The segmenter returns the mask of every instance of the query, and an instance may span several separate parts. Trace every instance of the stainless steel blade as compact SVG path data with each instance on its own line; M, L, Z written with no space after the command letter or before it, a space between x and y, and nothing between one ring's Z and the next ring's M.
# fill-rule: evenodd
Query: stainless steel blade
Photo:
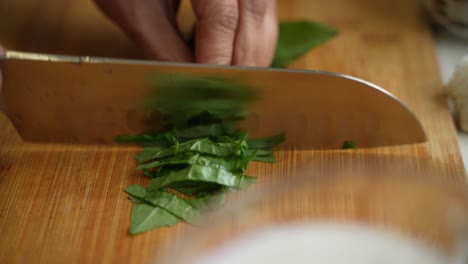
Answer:
M16 52L7 52L0 60L0 65L4 78L3 91L0 101L4 111L24 140L33 141L88 143L112 143L115 135L143 133L148 129L148 120L141 108L141 102L153 89L149 80L157 73L165 73L201 76L220 77L254 87L260 98L249 107L250 114L242 126L249 131L250 137L270 136L285 131L287 140L284 146L288 148L311 149L339 149L345 140L355 141L359 147L372 147L418 143L426 141L425 133L417 118L403 103L390 93L375 85L353 77L327 72L300 70L221 66L119 59L65 56Z

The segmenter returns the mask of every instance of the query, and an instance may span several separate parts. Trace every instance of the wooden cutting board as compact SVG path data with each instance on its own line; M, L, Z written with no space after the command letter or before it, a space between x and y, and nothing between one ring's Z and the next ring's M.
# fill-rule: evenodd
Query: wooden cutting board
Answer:
M149 180L136 171L132 156L138 152L137 148L34 144L23 143L5 116L0 112L0 263L128 263L144 263L157 253L164 243L174 241L191 229L183 224L133 237L128 235L129 220L131 204L122 190L133 183L146 184ZM382 86L403 100L420 118L429 139L425 144L368 150L336 151L294 151L278 153L278 164L253 164L249 170L249 175L259 175L259 182L250 192L260 190L269 183L283 182L294 177L294 172L301 170L318 170L371 168L381 170L393 169L395 173L404 172L411 175L425 174L458 183L465 182L465 174L456 137L455 128L442 96L443 90L438 70L431 33L418 1L398 0L284 0L279 3L280 19L310 19L324 22L339 29L339 37L311 52L292 66L296 68L328 70L353 75ZM49 0L46 4L38 0L5 0L0 2L0 42L7 48L26 51L121 57L140 57L138 49L111 23L104 18L89 1L74 0Z

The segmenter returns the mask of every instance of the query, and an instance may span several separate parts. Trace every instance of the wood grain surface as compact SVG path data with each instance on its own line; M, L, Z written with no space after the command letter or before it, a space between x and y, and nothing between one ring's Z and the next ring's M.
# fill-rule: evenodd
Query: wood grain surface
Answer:
M287 151L278 153L278 164L253 164L247 173L259 176L259 182L247 193L260 191L269 184L289 181L300 171L315 171L371 169L399 174L435 177L448 182L460 184L465 182L465 173L456 137L455 127L442 97L443 90L436 61L431 33L418 1L398 0L393 1L379 0L284 0L279 3L280 19L310 19L324 22L336 27L340 32L337 38L311 52L291 66L295 68L325 70L348 74L365 79L385 88L400 98L414 111L424 126L429 142L417 145L375 149L344 151ZM138 148L35 144L23 143L6 117L0 112L0 263L148 263L165 243L175 242L193 228L183 224L158 230L134 237L128 235L131 205L122 189L136 183L146 185L149 180L135 170L133 155L138 152ZM37 0L2 0L0 4L0 43L10 49L26 51L121 57L141 57L141 52L111 22L107 21L89 1Z

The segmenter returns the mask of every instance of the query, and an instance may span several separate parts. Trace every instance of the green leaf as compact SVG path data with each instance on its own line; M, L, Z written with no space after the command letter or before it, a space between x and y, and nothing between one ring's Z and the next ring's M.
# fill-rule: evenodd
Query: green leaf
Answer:
M192 207L197 209L198 211L203 212L216 209L224 205L226 196L224 191L221 192L216 194L207 195L193 199L189 199L185 201L190 204Z
M262 162L269 163L275 163L277 161L274 157L270 156L257 156L252 158L252 161Z
M242 138L238 140L234 140L230 143L214 142L206 137L201 139L196 139L187 141L179 144L177 148L173 146L169 148L151 147L146 148L140 153L135 156L135 159L140 163L144 163L154 159L158 159L168 157L176 154L176 152L192 152L212 155L222 157L233 155L241 155L245 152L248 147L246 141Z
M160 166L167 165L192 165L209 166L215 168L220 168L236 173L241 173L245 171L251 158L247 157L236 156L223 158L224 157L220 157L198 154L200 153L190 153L190 152L183 155L177 156L173 156L168 158L155 161L150 163L142 164L136 167L138 170L142 170L156 168Z
M200 154L196 153L189 153L185 152L180 155L172 156L154 161L149 163L146 163L138 165L136 169L139 170L143 170L155 168L165 165L174 165L187 164L185 165L193 164Z
M343 146L342 144L342 149L353 149L357 148L357 146L356 142L355 142L351 140L347 141L344 141Z
M145 200L134 196L133 195L129 195L128 197L130 201L132 201L134 203L145 203Z
M146 147L145 149L134 157L138 162L145 162L152 159L172 155L174 154L174 148L169 148L171 149L159 147Z
M160 171L153 171L149 169L144 169L143 171L144 175L149 176L147 177L153 178L157 177L161 175L159 172Z
M282 68L286 67L295 60L306 54L311 49L326 42L337 34L336 30L326 25L310 21L291 21L287 22L281 22L279 26L279 36L274 58L272 63L272 67L277 68Z
M148 231L154 229L166 226L171 226L177 224L180 220L180 219L166 210L159 207L152 206L145 203L138 204L134 204L132 208L131 217L131 222L130 233L134 235Z
M144 197L145 197L147 193L145 188L139 185L135 184L135 185L130 186L123 190L129 194L129 196L128 198L134 203L145 203Z
M216 183L196 182L188 182L186 185L180 184L177 186L170 187L173 189L183 194L190 196L194 196L198 197L202 194L211 194L218 193L222 188L223 187Z
M242 157L242 158L237 156L233 157L221 158L223 157L206 156L200 155L195 161L192 165L206 166L218 169L223 169L235 173L243 173L247 168L250 158L246 157Z
M228 156L234 154L235 148L238 145L234 143L216 143L207 138L198 139L192 140L179 144L177 151L175 147L167 148L161 148L157 147L151 148L145 148L143 152L135 156L135 159L142 163L155 159L167 157L175 154L176 151L181 152L187 152L187 151L207 154L219 156Z
M173 214L183 220L190 223L194 223L193 221L199 218L200 216L199 212L183 199L174 194L166 192L158 191L151 191L145 196L145 200L154 206L157 206L163 208L169 212Z
M152 179L149 189L152 190L158 190L162 188L176 186L181 183L184 184L196 181L217 183L224 186L240 189L245 189L255 182L257 178L243 175L237 175L221 168L215 168L207 166L192 165L182 170L172 172L164 176Z
M139 198L144 199L144 198L147 194L147 189L137 184L135 184L128 187L123 191L127 192L130 195L134 197L135 197Z
M273 152L272 150L254 149L248 149L245 154L250 156L255 154L255 157L273 157ZM252 159L255 160L255 159L256 158Z
M268 148L269 149L275 146L284 142L285 140L285 135L286 134L282 133L281 134L275 135L271 137L263 138L251 139L247 140L248 148L251 149L264 149Z

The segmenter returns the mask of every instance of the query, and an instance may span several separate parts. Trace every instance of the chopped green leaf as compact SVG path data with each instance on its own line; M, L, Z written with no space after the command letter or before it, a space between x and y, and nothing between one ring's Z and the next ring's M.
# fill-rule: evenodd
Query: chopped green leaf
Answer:
M272 156L257 156L253 158L252 161L262 162L271 163L275 163L276 161L276 159Z
M166 192L158 191L151 191L145 196L145 200L149 202L151 205L156 206L163 208L186 222L193 223L193 221L199 218L200 216L199 212L183 199L174 194Z
M190 204L192 207L197 209L198 211L203 212L212 209L216 209L223 205L225 202L225 192L223 191L221 192L216 194L203 196L198 198L186 200L186 202Z
M129 197L128 197L130 201L132 201L134 203L145 203L145 200L134 196L133 195L129 195Z
M168 156L174 154L174 150L173 148L169 149L160 147L146 147L141 153L137 154L134 158L141 163L141 162L145 162L152 159L157 158Z
M249 149L246 151L246 155L252 156L252 155L256 157L273 157L273 152L272 150L256 149ZM253 160L255 160L254 158Z
M135 197L139 198L144 199L147 194L146 188L143 187L137 184L134 184L134 185L127 187L124 191L128 193L130 195L134 197Z
M179 144L178 148L174 147L168 148L151 147L145 148L143 152L135 156L135 159L139 161L140 163L144 163L154 159L158 159L163 158L174 155L178 152L191 152L208 154L222 157L226 156L235 155L240 155L242 151L247 148L246 142L245 144L237 142L227 143L222 143L214 142L206 137L202 139L198 139L192 140Z
M152 179L149 189L152 190L158 190L162 188L176 186L181 183L195 182L199 181L216 183L225 186L241 189L245 189L257 180L255 177L234 174L224 169L205 166L193 165L182 170L172 172L164 176Z
M186 184L177 184L177 186L172 186L171 189L173 189L180 193L184 194L191 197L196 197L198 198L203 196L216 194L221 192L224 188L220 185L216 183L200 182L186 182Z
M229 171L241 173L244 172L247 168L250 158L246 156L246 157L219 157L208 155L204 155L197 153L189 153L191 152L178 156L174 156L164 159L157 160L153 162L149 163L142 164L136 167L138 170L142 170L156 168L165 165L192 165L209 166L215 168L222 168Z
M344 141L343 146L342 144L342 149L355 149L357 146L355 142L350 140L348 141Z
M134 235L148 231L157 228L174 225L181 221L180 219L166 210L159 207L152 206L145 203L141 203L137 204L134 204L132 208L130 233Z

